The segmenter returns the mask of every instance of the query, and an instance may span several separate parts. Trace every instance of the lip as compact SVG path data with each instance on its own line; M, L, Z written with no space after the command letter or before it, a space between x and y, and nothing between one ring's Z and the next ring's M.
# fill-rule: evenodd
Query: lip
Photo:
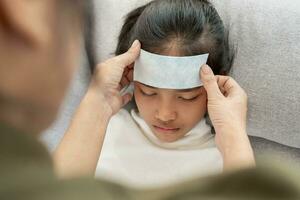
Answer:
M167 133L172 133L176 132L181 128L174 128L168 127L164 127L153 125L154 129L160 132Z

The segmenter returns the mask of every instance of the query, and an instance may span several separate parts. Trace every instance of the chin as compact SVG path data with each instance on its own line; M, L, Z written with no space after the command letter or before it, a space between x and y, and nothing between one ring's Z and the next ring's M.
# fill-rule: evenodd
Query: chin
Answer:
M181 137L172 135L168 136L169 135L162 135L164 134L154 132L155 136L162 142L170 143L175 142L180 139L183 137Z
M172 143L177 141L178 140L180 139L159 139L163 142L168 143Z

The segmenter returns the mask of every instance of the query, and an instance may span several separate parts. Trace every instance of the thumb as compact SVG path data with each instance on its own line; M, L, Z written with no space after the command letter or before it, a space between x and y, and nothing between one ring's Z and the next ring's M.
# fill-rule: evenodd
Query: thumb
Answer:
M208 96L208 98L218 98L223 96L220 90L214 74L211 68L207 65L203 65L201 68L200 73L200 77L206 91Z
M122 107L123 107L130 102L133 96L132 94L128 93L122 96Z
M124 68L134 63L135 61L138 57L140 53L141 45L139 41L137 40L135 40L131 47L128 51L123 54L122 54L114 58L119 61Z

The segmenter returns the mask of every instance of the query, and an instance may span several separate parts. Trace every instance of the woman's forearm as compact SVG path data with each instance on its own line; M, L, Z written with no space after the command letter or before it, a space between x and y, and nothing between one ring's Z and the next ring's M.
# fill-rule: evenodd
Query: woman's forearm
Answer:
M93 176L98 162L107 126L111 116L119 111L131 98L130 94L121 95L120 90L132 81L130 77L133 70L132 65L139 55L141 46L140 41L135 41L130 49L125 53L107 60L96 66L88 92L81 103L73 119L69 128L57 150L54 154L54 162L56 169L58 175L62 178L86 175Z
M77 176L94 176L95 171L100 154L106 130L111 114L108 108L103 105L103 97L94 89L89 89L82 101L66 133L54 154L54 164L58 176L62 178L67 178Z
M54 162L56 169L58 175L62 178L86 175L93 176L98 162L107 126L112 115L116 113L132 98L130 94L120 95L120 90L131 82L130 75L133 70L132 65L139 55L141 46L140 41L135 41L130 49L125 53L107 60L104 62L96 66L89 89L78 109L67 132L58 148L54 154Z

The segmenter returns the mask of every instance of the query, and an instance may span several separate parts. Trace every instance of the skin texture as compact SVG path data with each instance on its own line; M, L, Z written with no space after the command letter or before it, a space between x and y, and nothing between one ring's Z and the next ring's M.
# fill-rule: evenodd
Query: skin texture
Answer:
M140 51L140 42L135 41L129 51L119 56L110 59L97 65L88 90L77 110L69 127L63 139L54 154L54 162L58 176L63 178L67 178L81 176L94 176L95 171L101 151L105 134L110 118L122 108L126 104L131 100L132 96L131 94L120 95L120 90L130 83L130 77L132 77L132 63L138 58Z
M55 119L78 62L81 33L79 11L74 7L75 3L63 4L63 0L26 1L22 0L0 0L0 7L0 121L22 131L36 136L52 124ZM107 125L111 117L125 104L132 98L129 94L122 96L118 92L131 81L132 67L140 52L140 43L136 41L130 50L122 55L108 60L98 64L89 88L70 124L68 131L54 155L54 161L57 175L62 178L89 175L93 176L101 150ZM247 137L245 128L246 102L244 92L233 80L224 82L228 77L216 79L212 72L201 74L201 78L208 95L208 111L219 136L218 148L220 149L225 160L225 168L229 169L250 167L254 165L252 150ZM223 96L219 89L220 87L227 96Z
M65 23L73 19L79 21L79 18L72 15L68 17L64 16L58 8L59 4L55 1L48 0L42 1L33 1L7 0L3 0L0 3L0 56L1 63L0 72L0 108L1 112L0 119L7 122L20 129L37 134L49 126L55 118L61 102L64 96L76 66L74 57L78 55L79 49L80 27L79 23L65 26Z
M140 114L156 136L159 139L164 142L173 142L185 136L204 116L206 112L207 95L204 87L195 88L190 90L176 90L153 88L135 81L135 89L134 94L136 103Z
M247 96L245 92L234 79L228 76L215 76L208 64L201 67L200 75L201 79L207 92L208 100L208 112L211 120L216 132L216 144L222 155L224 163L224 170L228 171L255 166L255 162L253 150L250 144L246 129L247 101Z
M187 90L175 90L154 88L135 81L134 97L138 108L139 113L151 129L155 136L160 140L164 142L174 142L182 138L192 129L196 126L199 121L203 118L207 111L207 94L204 87L194 88ZM159 54L167 56L182 56L179 50L178 42L173 41L168 44L168 48L164 48Z

